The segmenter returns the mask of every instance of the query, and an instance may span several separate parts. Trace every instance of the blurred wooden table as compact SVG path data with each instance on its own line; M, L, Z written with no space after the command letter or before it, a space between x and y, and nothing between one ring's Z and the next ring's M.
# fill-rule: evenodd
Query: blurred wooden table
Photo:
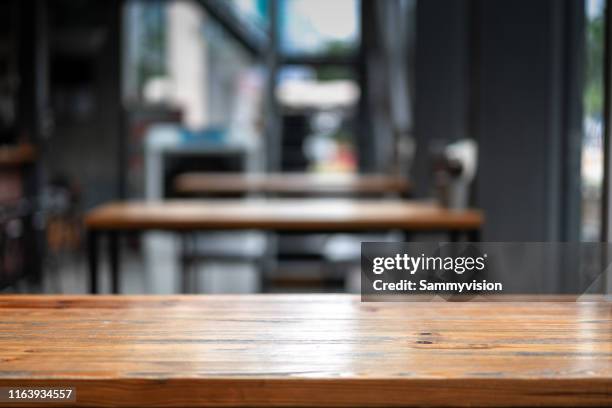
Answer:
M112 287L113 293L118 293L119 271L119 233L130 231L164 230L181 232L215 230L243 230L256 229L270 231L313 232L346 232L400 230L407 233L428 231L449 232L451 241L458 239L458 233L466 233L470 241L478 241L483 219L482 213L477 210L449 210L432 203L404 200L322 199L230 199L226 200L169 200L153 202L114 202L95 208L87 214L85 221L89 236L89 266L92 293L97 293L98 243L100 234L108 234Z
M408 181L404 177L380 174L320 174L298 173L275 173L269 174L237 173L186 173L176 177L173 186L175 192L184 195L194 196L224 194L239 194L258 193L276 195L299 195L310 196L333 195L381 195L392 194L404 196L409 192L410 186Z
M12 167L31 164L35 161L37 155L36 148L30 144L19 144L15 145L4 145L0 146L0 168Z
M557 302L477 303L360 303L359 297L347 295L128 296L4 296L0 297L0 387L76 387L76 405L128 407L227 407L302 407L497 406L612 406L612 303L602 300L590 303Z

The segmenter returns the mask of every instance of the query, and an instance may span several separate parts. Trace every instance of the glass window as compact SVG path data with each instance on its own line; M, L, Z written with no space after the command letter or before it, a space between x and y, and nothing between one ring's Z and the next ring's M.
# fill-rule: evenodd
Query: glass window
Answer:
M341 172L355 172L357 165L355 134L355 120L360 91L354 70L350 67L342 66L331 66L315 67L303 65L287 65L280 70L276 95L281 106L283 126L282 169L288 171Z
M280 43L282 51L286 54L309 54L342 55L356 51L360 37L359 0L280 0L279 5Z
M586 35L586 55L584 93L583 97L584 109L584 120L583 125L584 133L582 147L581 168L582 190L582 227L581 238L585 241L599 241L601 237L601 221L603 173L603 115L604 81L603 69L604 65L604 40L605 28L604 20L605 0L586 0Z
M230 0L229 3L232 7L235 13L243 20L247 23L254 25L259 28L263 29L267 28L269 24L268 13L268 0Z
M158 1L152 1L132 0L126 4L124 16L125 66L124 73L125 77L124 88L127 99L140 100L143 96L144 90L149 82L166 74L166 16L165 3Z

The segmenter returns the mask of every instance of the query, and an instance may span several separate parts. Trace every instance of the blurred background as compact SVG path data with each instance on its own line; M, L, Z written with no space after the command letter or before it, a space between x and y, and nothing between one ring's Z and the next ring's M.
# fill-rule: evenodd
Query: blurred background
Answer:
M381 174L405 178L411 187L401 198L432 199L450 206L480 208L485 214L483 241L600 241L606 239L605 109L607 105L606 0L74 0L4 0L0 10L0 291L13 292L84 293L87 285L83 216L94 206L113 200L186 198L174 188L177 177L188 172L257 174L262 173L310 173L328 177L356 174ZM299 236L251 232L198 234L194 245L200 254L187 281L181 280L176 258L181 245L171 233L149 233L123 241L123 293L259 292L262 272L266 274L269 291L358 291L359 243L364 240L401 240L393 231L376 235L336 234ZM463 149L459 173L447 154L451 145ZM444 197L456 183L462 191L456 198ZM414 236L416 240L442 239L435 236Z

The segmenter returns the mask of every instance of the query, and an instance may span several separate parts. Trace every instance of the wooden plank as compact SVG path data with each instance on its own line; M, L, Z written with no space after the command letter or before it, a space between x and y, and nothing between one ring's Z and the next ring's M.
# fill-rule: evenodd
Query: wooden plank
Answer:
M248 173L186 173L176 177L174 181L174 189L177 193L189 195L216 194L235 194L258 193L293 195L322 195L399 194L406 194L410 187L409 183L404 177L379 174L324 174L290 173L258 174Z
M116 202L104 205L93 210L86 216L86 226L91 229L165 229L169 230L192 229L261 229L311 231L339 231L396 229L425 231L430 230L467 230L480 228L483 222L483 214L477 210L449 210L428 202L391 200L287 199L245 200L175 200L152 202Z
M0 147L0 167L13 167L25 165L33 163L36 158L36 149L30 144L21 144L17 145L6 145Z
M361 303L355 295L224 295L216 296L0 296L0 386L74 386L77 390L77 405L86 406L220 407L225 406L334 406L338 407L381 406L612 406L612 302L603 300L584 303L562 302L430 303Z

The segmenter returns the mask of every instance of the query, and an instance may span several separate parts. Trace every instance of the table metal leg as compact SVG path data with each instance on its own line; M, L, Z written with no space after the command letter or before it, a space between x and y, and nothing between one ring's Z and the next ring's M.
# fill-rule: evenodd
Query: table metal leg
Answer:
M266 263L265 261L261 261L256 263L258 267L259 285L259 292L262 293L267 293L269 290L270 283L267 276L267 270Z
M99 233L96 231L89 231L88 234L88 266L89 270L90 282L89 282L91 294L98 294L98 249Z
M111 292L114 294L120 294L120 266L119 231L112 231L108 233L109 239L109 252L111 279Z
M191 268L190 270L191 258L189 258L193 256L197 256L194 250L190 246L190 235L188 232L180 233L180 238L181 246L180 250L181 278L181 291L184 295L190 292L190 286Z
M480 229L475 229L467 232L467 237L470 242L480 242L481 238L481 233Z

